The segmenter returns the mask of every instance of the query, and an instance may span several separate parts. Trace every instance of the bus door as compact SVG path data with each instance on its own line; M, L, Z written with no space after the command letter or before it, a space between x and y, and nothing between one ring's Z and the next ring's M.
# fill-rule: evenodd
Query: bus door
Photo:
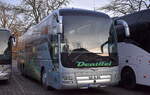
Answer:
M51 70L50 75L52 86L53 84L56 85L57 84L60 78L59 77L59 55L58 48L59 50L58 43L58 35L56 34L51 36L51 40L50 53L52 61L51 64L51 68L50 72Z

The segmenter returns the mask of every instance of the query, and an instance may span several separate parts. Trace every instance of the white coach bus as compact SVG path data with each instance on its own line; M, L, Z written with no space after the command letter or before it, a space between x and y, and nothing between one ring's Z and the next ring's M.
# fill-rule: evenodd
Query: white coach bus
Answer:
M18 66L22 74L26 75L42 82L43 86L47 88L50 87L57 89L72 89L77 88L102 87L112 85L116 85L120 79L119 77L118 62L117 45L116 34L113 21L109 16L103 13L93 11L78 9L59 9L59 10L52 12L52 14L48 16L42 21L38 24L34 26L30 29L23 35L19 39L19 47ZM116 23L126 25L121 19ZM129 32L127 28L125 33Z
M117 27L118 37L118 50L119 60L119 64L121 75L121 84L126 88L135 88L137 84L150 86L150 10L145 10L140 12L134 13L120 18L123 19L129 24L130 30L130 37L124 37L124 35L122 33L123 29L121 27Z

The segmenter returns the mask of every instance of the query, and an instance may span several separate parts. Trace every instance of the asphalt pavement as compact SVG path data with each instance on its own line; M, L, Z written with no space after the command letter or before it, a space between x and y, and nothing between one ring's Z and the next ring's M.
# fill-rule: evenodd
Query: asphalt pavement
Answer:
M46 90L42 87L40 83L27 77L22 76L18 70L16 66L17 63L14 60L13 67L13 74L11 79L9 83L5 83L5 81L0 81L0 95L150 95L150 87L142 86L136 86L138 87L134 90L130 90L122 88L118 86L112 87L108 87L95 89L91 89L69 90L63 90L59 91L55 90L51 91L52 90Z

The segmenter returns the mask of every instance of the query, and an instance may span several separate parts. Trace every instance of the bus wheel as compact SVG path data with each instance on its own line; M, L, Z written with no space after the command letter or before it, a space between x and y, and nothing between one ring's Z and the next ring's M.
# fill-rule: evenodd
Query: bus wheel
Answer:
M132 69L128 68L127 68L123 70L121 74L121 85L125 88L130 89L134 89L136 86L136 80L135 75Z
M47 85L46 79L47 75L45 70L43 70L41 76L41 82L43 87L47 90L55 90L55 89Z
M46 74L45 70L43 70L41 76L41 80L42 86L46 89L48 89L48 86L46 80L47 75Z
M4 80L4 82L5 84L9 84L10 83L10 79L8 79Z

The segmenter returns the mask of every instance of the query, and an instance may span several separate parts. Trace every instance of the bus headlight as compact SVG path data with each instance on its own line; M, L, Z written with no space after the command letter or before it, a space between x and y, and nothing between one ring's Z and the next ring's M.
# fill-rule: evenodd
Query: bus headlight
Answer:
M99 77L102 79L111 79L111 75L103 75Z

